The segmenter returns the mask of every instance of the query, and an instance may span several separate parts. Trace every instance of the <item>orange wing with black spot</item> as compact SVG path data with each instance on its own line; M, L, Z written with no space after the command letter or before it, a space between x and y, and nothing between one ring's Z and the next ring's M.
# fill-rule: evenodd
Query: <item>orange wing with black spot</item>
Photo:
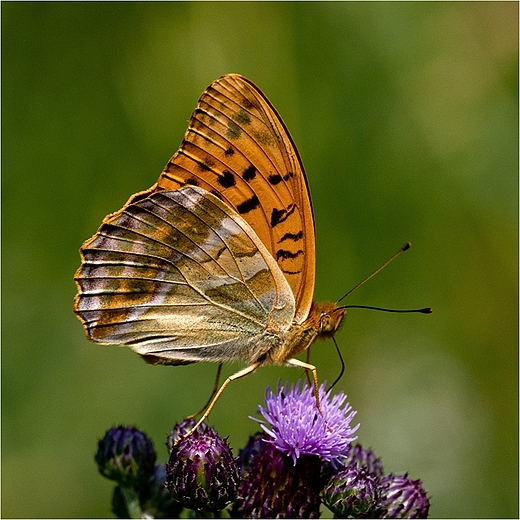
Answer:
M254 83L240 75L228 74L214 81L202 95L191 118L188 129L179 149L167 164L158 181L147 193L159 190L175 190L187 185L198 186L214 194L230 206L248 222L276 261L292 289L296 304L296 323L304 321L309 313L313 298L315 278L315 234L312 207L305 172L297 149L283 121L269 101Z

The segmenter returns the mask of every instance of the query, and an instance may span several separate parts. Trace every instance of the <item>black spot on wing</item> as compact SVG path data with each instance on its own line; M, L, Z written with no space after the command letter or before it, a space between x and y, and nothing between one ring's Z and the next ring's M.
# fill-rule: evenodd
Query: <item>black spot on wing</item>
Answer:
M285 175L275 174L273 174L269 175L268 180L272 185L274 185L278 184L283 181L287 181L295 175L291 172L287 172Z
M230 147L226 149L224 153L225 153L226 156L231 156L235 153L234 148Z
M207 113L206 110L204 110L198 106L194 109L193 116L200 116L204 117Z
M287 210L283 209L279 210L275 208L273 208L271 216L271 227L274 227L280 223L286 220L294 211L296 207L294 204L290 204Z
M247 182L248 182L254 178L255 178L257 170L253 165L251 165L245 169L242 175L243 179Z
M202 171L210 171L210 166L205 162L196 160L198 161L196 161L198 168Z
M217 260L219 260L220 256L227 250L227 246L224 246L218 250L216 254L214 259Z
M246 200L237 206L237 210L239 214L243 214L247 213L251 211L260 205L260 204L259 200L256 195L253 195L252 197Z
M293 271L285 269L281 266L283 272L288 275L299 275L302 271L301 269L296 271Z
M234 176L230 171L226 170L224 170L221 175L218 175L217 180L220 185L225 188L228 188L235 185L235 180Z
M303 231L301 230L297 233L287 233L282 236L278 242L280 243L281 242L287 240L297 241L303 238Z
M292 258L290 259L295 258L300 255L303 254L303 250L299 250L295 252L287 251L288 250L279 249L276 253L276 259L279 260L280 258L287 259Z

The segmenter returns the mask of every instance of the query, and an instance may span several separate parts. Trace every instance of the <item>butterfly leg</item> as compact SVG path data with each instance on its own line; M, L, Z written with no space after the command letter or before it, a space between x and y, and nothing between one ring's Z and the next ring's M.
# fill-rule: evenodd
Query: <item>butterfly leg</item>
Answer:
M186 419L192 419L198 416L206 410L214 397L218 389L218 386L222 369L222 363L219 363L217 374L215 380L214 386L209 398L203 407L197 412L186 417Z
M301 361L295 358L293 358L286 361L288 365L296 367L303 368L307 371L311 371L313 376L314 388L314 392L316 401L316 405L321 415L323 416L323 414L320 403L319 394L319 384L317 374L317 370L315 366L311 364Z
M292 366L296 367L303 368L307 371L311 371L313 376L314 388L314 393L316 402L316 406L321 416L323 417L328 428L331 432L333 429L327 422L326 418L325 418L321 407L319 395L319 385L316 367L312 364L306 363L295 358L293 358L286 361L286 364Z
M310 364L310 348L307 348L306 353L306 361L304 361L308 364ZM309 374L309 370L306 370L305 372L308 383L311 384L311 382Z
M233 374L226 379L218 391L214 396L206 410L201 418L190 431L183 436L178 439L175 444L176 445L182 440L188 437L206 420L214 406L217 401L225 389L231 381L241 378L255 371L258 367L262 365L262 362L257 362Z

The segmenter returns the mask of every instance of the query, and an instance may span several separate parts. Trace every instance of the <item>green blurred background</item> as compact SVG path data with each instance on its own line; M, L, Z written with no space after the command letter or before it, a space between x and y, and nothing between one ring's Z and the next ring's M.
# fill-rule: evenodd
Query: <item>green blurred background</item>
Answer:
M98 475L93 458L98 438L113 424L135 424L153 437L161 462L166 460L165 438L173 424L202 405L213 384L214 364L153 368L128 349L89 344L72 310L79 245L94 233L105 215L120 208L131 194L152 185L181 140L199 96L210 82L226 72L239 72L256 82L277 108L290 129L306 166L314 203L318 245L316 300L339 298L409 239L414 247L350 297L348 302L401 308L433 306L434 315L399 315L351 310L337 338L348 368L337 388L346 392L360 422L359 440L382 457L386 470L422 479L431 496L432 517L518 517L518 3L406 3L2 3L3 215L2 517L109 517L112 483ZM270 367L231 385L210 417L210 423L229 439L237 454L257 425L250 420L268 385L302 376L297 369ZM331 342L316 344L311 355L322 379L334 380L340 367ZM225 367L228 375L239 365Z

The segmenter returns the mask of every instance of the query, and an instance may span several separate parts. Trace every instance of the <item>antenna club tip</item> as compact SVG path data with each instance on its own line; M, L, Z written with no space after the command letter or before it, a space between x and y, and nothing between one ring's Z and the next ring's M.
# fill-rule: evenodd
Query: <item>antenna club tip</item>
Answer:
M411 247L411 242L407 242L402 248L402 250L403 252L407 250Z
M420 311L420 312L425 314L429 314L433 313L433 308L429 307L427 308L425 308Z

